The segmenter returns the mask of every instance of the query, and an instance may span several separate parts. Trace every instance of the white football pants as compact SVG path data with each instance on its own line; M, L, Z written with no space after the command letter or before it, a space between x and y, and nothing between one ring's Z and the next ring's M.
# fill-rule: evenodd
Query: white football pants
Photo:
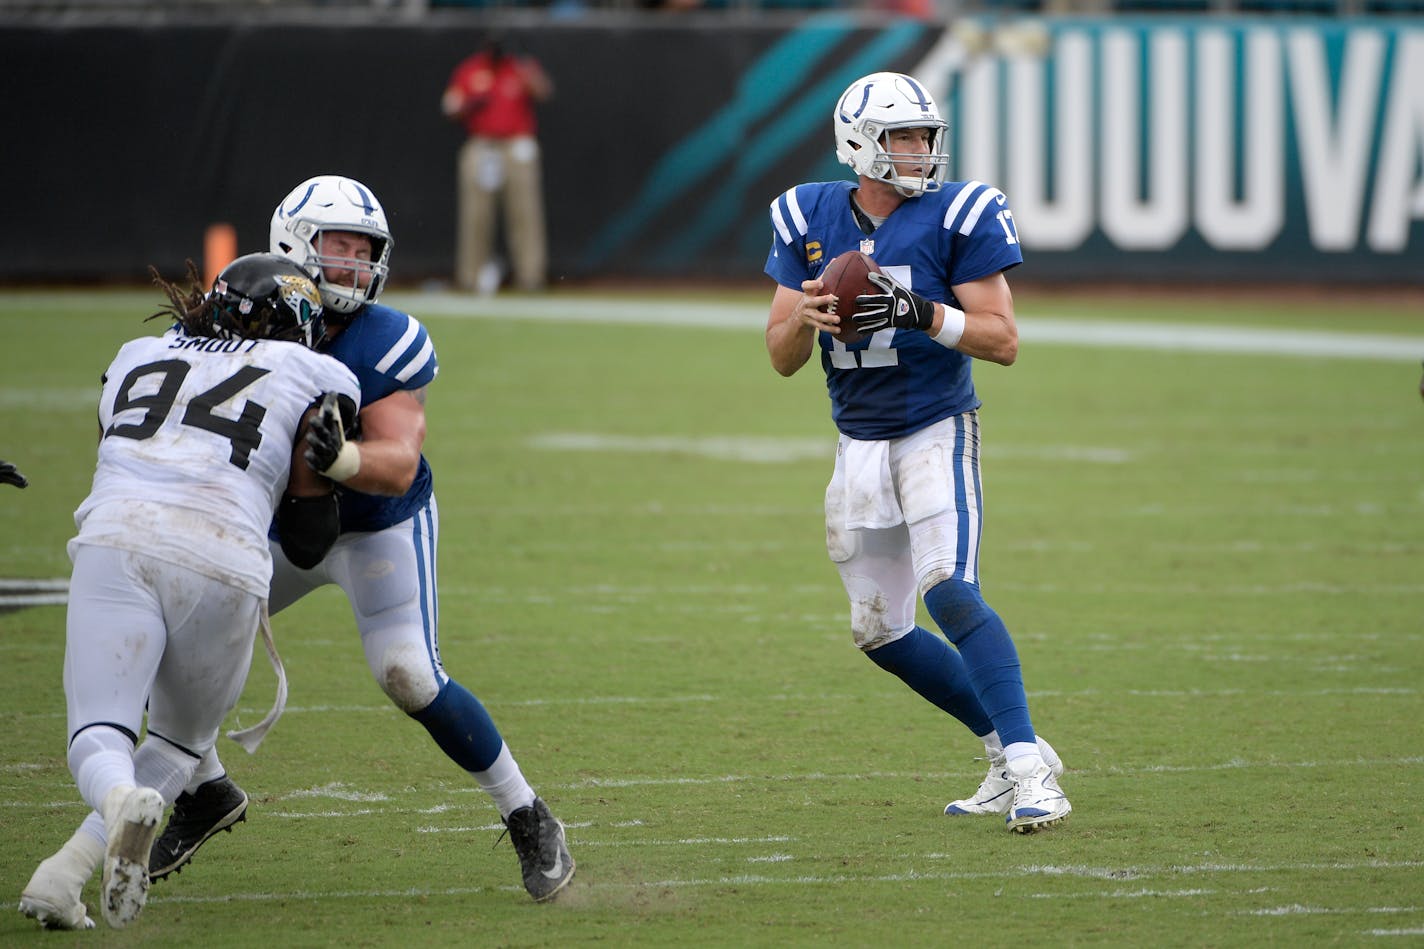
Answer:
M971 411L933 424L904 438L888 440L888 466L880 479L862 475L864 482L848 494L844 446L837 453L836 465L826 493L827 550L838 569L850 601L852 634L859 649L870 650L902 638L915 627L918 596L947 578L977 583L982 510L977 411ZM855 509L899 510L904 514L900 523L880 528L847 527Z
M68 741L91 724L117 725L139 736L147 704L149 730L197 757L211 749L227 712L235 706L245 683L262 604L261 598L186 568L131 551L80 543L74 545L74 566L70 584L63 680L67 701Z

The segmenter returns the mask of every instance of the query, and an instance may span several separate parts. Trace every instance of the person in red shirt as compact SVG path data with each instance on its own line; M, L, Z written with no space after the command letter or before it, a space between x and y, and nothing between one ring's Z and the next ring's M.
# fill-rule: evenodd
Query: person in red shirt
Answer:
M454 68L442 98L442 110L447 117L462 124L469 137L459 152L456 282L460 288L490 294L498 288L502 276L493 254L497 215L502 205L506 242L512 262L514 283L523 290L536 291L544 286L547 267L547 245L543 204L540 149L537 137L536 104L549 100L554 90L552 81L535 58L511 54L497 35Z

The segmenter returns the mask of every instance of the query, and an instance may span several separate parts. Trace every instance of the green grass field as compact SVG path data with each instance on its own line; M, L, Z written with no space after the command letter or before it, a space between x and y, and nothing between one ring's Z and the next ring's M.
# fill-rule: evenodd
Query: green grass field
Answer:
M5 749L0 754L0 945L489 946L1403 945L1424 942L1424 578L1424 407L1418 395L1424 309L1413 303L1019 294L1023 351L1015 368L980 365L987 509L982 568L985 594L1016 634L1036 724L1065 758L1073 816L1056 831L1019 838L994 819L944 819L940 809L983 777L978 742L856 652L838 579L824 552L821 499L835 441L817 365L786 381L769 369L760 332L769 291L719 302L561 294L485 302L391 294L428 323L442 369L430 396L428 449L441 507L442 652L449 671L485 701L532 783L566 822L579 873L558 903L531 904L491 803L380 692L366 671L346 603L329 587L273 619L293 688L287 714L254 757L223 739L223 758L254 799L247 824L209 844L183 874L157 885L138 925L122 932L42 933L12 909L35 864L65 840L84 813L64 761L63 606L0 612ZM96 379L122 340L149 332L155 294L0 293L0 453L33 479L26 492L0 486L0 578L66 577L64 545L93 470ZM254 723L272 701L272 674L259 656L234 722ZM1151 334L1181 325L1200 331L1179 341ZM1219 327L1270 331L1250 339L1212 332Z

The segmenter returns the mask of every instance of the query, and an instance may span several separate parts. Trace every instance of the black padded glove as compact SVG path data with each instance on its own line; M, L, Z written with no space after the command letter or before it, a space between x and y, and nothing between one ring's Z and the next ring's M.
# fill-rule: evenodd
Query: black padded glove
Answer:
M328 392L323 395L317 412L309 421L304 457L313 470L335 481L346 481L360 470L360 453L355 443L347 441L346 432L355 424L356 406L349 398L334 392Z
M14 464L0 460L0 482L10 484L20 488L26 488L29 482L27 478L18 470Z
M856 296L856 312L851 319L857 329L864 333L870 333L889 327L927 331L932 326L934 315L934 304L897 283L894 279L885 274L872 272L866 278L883 290L882 294Z

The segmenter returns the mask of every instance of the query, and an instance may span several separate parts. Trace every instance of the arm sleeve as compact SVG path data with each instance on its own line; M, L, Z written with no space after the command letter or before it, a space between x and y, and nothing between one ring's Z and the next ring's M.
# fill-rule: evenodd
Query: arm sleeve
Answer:
M340 527L339 509L336 493L331 493L314 497L299 497L284 495L279 504L276 517L281 549L291 563L301 569L311 569L320 563L337 539Z

